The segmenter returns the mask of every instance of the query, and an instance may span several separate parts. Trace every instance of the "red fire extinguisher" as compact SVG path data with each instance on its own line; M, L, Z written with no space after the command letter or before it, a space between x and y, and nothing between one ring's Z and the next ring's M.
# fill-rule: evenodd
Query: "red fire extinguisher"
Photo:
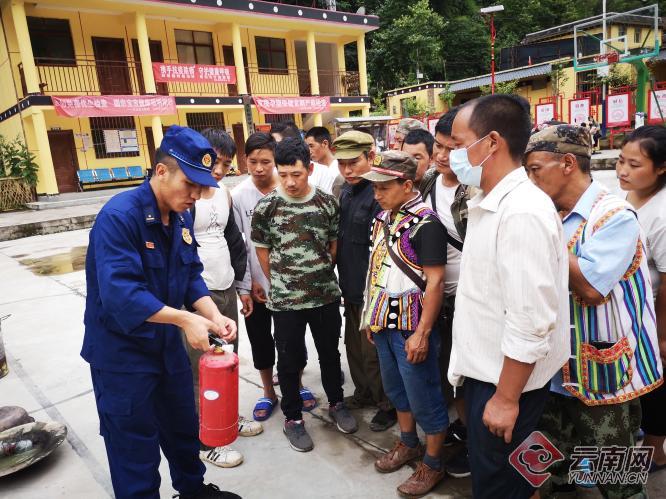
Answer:
M228 445L237 439L238 433L238 398L239 376L239 358L233 351L233 346L216 337L211 335L210 338L215 347L201 356L199 364L200 430L200 441L207 446L216 447Z

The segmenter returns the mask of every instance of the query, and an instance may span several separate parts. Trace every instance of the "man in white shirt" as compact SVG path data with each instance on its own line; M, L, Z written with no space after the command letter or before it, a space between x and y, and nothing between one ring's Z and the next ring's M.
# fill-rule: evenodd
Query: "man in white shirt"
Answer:
M334 156L331 150L332 139L328 130L324 127L313 127L305 134L305 141L310 149L311 159L315 166L310 182L326 192L331 193L338 199L345 181L338 169L338 161Z
M222 314L238 322L238 309L236 291L234 283L235 272L231 262L231 256L229 243L230 229L235 231L236 241L242 241L238 228L234 222L231 194L222 181L230 168L232 160L236 153L236 147L232 138L224 130L209 128L202 131L202 135L209 141L217 156L211 172L218 184L219 189L209 189L208 194L199 199L190 211L193 218L194 237L198 244L198 253L204 268L202 276L210 292L211 297ZM203 461L221 467L234 467L242 463L243 457L240 452L228 446L211 448L202 445L200 456ZM199 408L198 386L199 382L199 360L203 352L192 348L186 341L187 352L190 359L195 387L195 406ZM264 427L259 423L248 420L241 416L239 420L239 435L244 436L253 436L262 432ZM241 257L246 258L246 254L243 250ZM237 351L237 340L233 345Z
M450 153L450 166L461 183L482 188L481 192L468 202L468 224L461 264L453 328L453 345L448 376L453 385L460 386L464 383L469 454L474 498L497 497L529 498L536 489L510 465L509 456L535 429L548 397L549 381L569 357L568 257L561 222L552 201L530 182L520 163L530 134L531 122L528 103L518 96L497 94L471 101L461 108L453 123L452 136L456 149Z

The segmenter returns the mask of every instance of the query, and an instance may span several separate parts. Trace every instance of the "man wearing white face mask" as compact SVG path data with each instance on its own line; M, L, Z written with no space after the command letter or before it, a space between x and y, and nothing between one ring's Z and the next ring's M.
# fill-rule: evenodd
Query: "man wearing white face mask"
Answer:
M548 397L549 380L569 358L568 321L568 257L561 223L552 201L530 182L521 162L530 134L531 124L528 104L524 99L511 95L493 95L474 100L462 107L454 120L452 134L456 149L450 153L450 166L461 183L478 187L483 191L468 201L468 223L455 306L452 350L448 378L455 387L464 383L469 456L475 498L498 497L529 498L536 490L510 465L509 456L535 429Z

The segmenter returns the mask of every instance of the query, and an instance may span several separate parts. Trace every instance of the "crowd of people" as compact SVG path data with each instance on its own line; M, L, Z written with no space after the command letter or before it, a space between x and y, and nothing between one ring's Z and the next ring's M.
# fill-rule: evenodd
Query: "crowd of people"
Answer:
M384 432L397 423L400 437L373 465L379 473L391 473L414 461L416 471L396 489L404 497L423 497L446 477L471 477L474 498L532 497L537 490L510 462L510 455L535 431L541 431L566 458L548 468L552 479L537 492L546 497L572 489L568 476L575 446L636 447L640 428L645 434L643 445L654 447L650 470L666 468L663 370L666 342L666 128L644 125L626 137L616 168L622 192L610 193L590 177L593 140L589 127L558 124L534 131L527 102L510 94L477 98L442 115L432 136L419 120L401 120L392 151L379 151L372 135L353 129L333 139L326 127L314 127L303 135L293 123L249 135L244 149L249 176L229 192L221 181L238 151L225 131L170 127L158 150L151 178L137 189L117 195L102 209L90 234L86 271L88 288L82 356L89 364L116 497L158 497L160 448L169 461L173 486L183 498L239 497L203 481L204 461L224 468L240 464L244 457L231 447L206 448L197 437L198 359L209 347L209 331L237 346L238 303L263 389L250 418L239 415L239 435L256 436L280 402L286 440L295 451L306 452L315 448L302 415L320 403L301 378L312 352L306 350L306 328L313 335L329 417L341 433L355 433L360 426L354 411L373 407L370 430ZM604 498L647 497L645 483L598 483ZM344 397L339 340L342 333L354 391ZM455 444L459 451L443 463L443 448Z

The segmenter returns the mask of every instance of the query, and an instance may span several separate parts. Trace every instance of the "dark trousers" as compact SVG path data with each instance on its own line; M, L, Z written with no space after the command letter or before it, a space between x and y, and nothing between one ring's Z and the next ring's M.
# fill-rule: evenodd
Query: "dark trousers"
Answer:
M447 376L452 348L452 329L455 306L455 296L445 297L442 307L442 312L436 324L437 329L441 332L441 347L439 357L442 393L448 406L453 405L454 399L462 399L464 389L458 388L454 393L454 389L448 380Z
M354 398L363 403L375 405L382 410L388 410L392 407L383 389L379 362L376 347L368 341L365 331L360 331L360 324L363 305L345 302L344 312L345 318L345 342L347 358L352 379L355 387Z
M496 392L496 386L467 377L464 382L464 391L468 436L469 461L472 474L473 495L475 499L486 498L526 499L532 496L535 490L525 478L521 476L509 462L509 455L536 429L549 395L549 385L539 389L523 393L519 402L519 413L515 423L511 444L506 444L504 440L491 433L482 421L484 410L487 402Z
M275 340L278 356L277 369L282 394L281 409L288 420L302 420L302 402L299 392L300 371L304 369L307 361L307 354L304 340L307 325L310 328L318 354L323 388L331 405L343 400L343 392L341 382L340 354L338 350L338 346L341 324L338 301L322 306L308 309L272 312L275 328Z
M193 382L190 370L177 373L119 373L91 369L92 380L100 422L100 433L104 438L114 492L116 499L159 499L160 476L158 471L160 460L160 447L168 460L173 487L182 494L194 494L202 487L205 468L199 457L198 423L194 405Z
M640 397L640 402L642 409L642 420L641 427L646 434L656 436L666 436L666 383L663 383L660 387Z
M258 370L272 369L275 364L275 344L271 329L273 313L266 306L266 304L253 301L253 312L249 316L244 318L252 353L254 367Z

